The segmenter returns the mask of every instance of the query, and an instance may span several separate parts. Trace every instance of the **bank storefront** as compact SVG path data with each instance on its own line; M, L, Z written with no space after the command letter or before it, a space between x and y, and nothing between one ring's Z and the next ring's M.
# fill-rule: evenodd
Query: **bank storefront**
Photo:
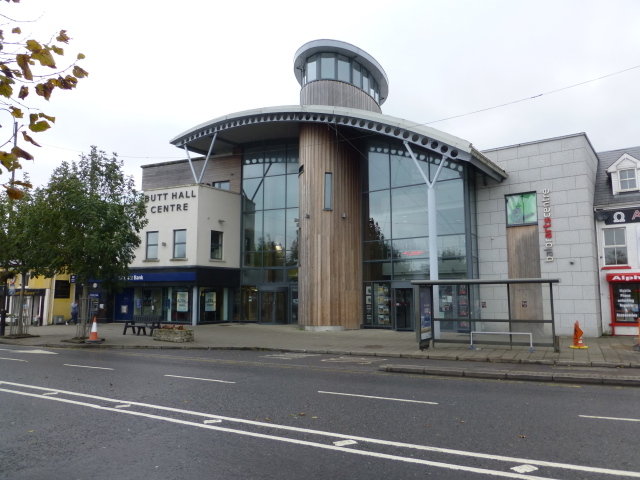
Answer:
M138 315L151 315L159 317L162 322L191 325L228 322L234 319L234 312L238 309L234 307L239 281L239 271L235 269L205 268L196 268L187 270L165 269L154 271L132 271L130 278L131 286L116 294L114 320L123 322L131 320Z

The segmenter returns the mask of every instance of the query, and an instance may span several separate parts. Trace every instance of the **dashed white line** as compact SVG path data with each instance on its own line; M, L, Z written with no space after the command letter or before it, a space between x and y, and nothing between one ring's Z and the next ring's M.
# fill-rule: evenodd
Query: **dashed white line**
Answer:
M349 396L366 398L387 400L405 402L426 404L437 405L439 404L437 402L421 401L414 400L393 398L374 396L362 395L345 393L333 392L322 391L318 391L318 393L337 395Z
M0 360L6 360L15 361L28 362L27 360L17 359L10 358L6 358L0 357Z
M92 366L88 366L69 364L62 364L65 366L81 368L95 369L110 370L115 370L112 368L98 367Z
M357 442L352 440L343 440L341 441L337 441L332 443L337 446L342 446L353 445L357 444Z
M237 382L219 380L213 379L209 379L193 377L184 376L170 375L165 375L166 377L170 377L188 379L216 382L221 383L225 383L234 384Z
M626 418L608 417L600 416L596 416L580 415L578 416L582 418L601 419L610 420L621 421L640 422L640 419Z

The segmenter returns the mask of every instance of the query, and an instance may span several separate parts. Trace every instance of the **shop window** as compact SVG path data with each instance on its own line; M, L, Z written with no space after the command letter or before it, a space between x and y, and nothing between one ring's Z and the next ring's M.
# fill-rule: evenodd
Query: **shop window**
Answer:
M174 245L173 258L186 258L186 230L183 229L179 230L174 230Z
M159 235L157 231L153 232L147 232L146 253L146 260L153 260L158 259L158 235Z
M628 262L627 257L626 234L624 226L623 228L612 228L604 230L604 253L605 265L626 265Z
M531 192L527 193L510 195L505 196L506 203L507 223L507 227L537 224L537 217L536 196L536 192Z
M223 238L223 233L218 231L213 231L212 229L211 235L210 259L215 260L222 260Z

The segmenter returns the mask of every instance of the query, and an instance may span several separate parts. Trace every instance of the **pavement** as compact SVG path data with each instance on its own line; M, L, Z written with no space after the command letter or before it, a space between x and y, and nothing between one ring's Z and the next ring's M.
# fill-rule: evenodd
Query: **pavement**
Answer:
M472 351L467 344L438 343L426 350L419 349L415 333L373 329L338 331L305 331L294 325L260 325L252 323L236 323L190 326L194 333L194 341L183 343L159 341L145 335L123 334L124 325L120 323L98 324L98 337L105 340L97 345L73 342L77 327L69 325L30 326L28 332L31 336L24 338L0 337L0 344L30 347L114 349L220 349L259 350L366 357L381 357L380 371L428 375L587 384L640 386L640 351L633 349L638 343L638 337L604 337L583 339L586 349L571 349L573 337L560 337L560 347L558 353L551 347L535 347L532 353L528 346L488 345L478 343Z

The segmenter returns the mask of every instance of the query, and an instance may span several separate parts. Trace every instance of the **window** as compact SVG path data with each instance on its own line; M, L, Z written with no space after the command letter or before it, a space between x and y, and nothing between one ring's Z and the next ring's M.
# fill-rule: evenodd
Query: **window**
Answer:
M223 237L223 233L218 231L213 231L212 229L211 234L210 259L217 260L221 260L222 258Z
M612 228L604 230L604 253L605 265L625 265L628 263L627 258L627 252L625 228Z
M336 63L336 58L335 54L331 53L321 53L320 56L320 73L322 79L336 79L336 74L335 70L336 68L335 61Z
M221 189L224 190L230 190L230 182L228 181L221 181L219 182L213 182L212 186L215 188Z
M186 230L174 230L174 245L173 258L186 258Z
M324 210L332 210L332 173L325 173L324 192Z
M337 76L338 80L348 83L351 81L350 75L350 65L349 58L341 55L337 55L338 63L338 74Z
M619 171L620 190L637 190L636 173L635 169L628 169Z
M507 219L507 226L516 226L536 224L537 220L536 193L534 191L529 193L510 195L505 196L506 201Z
M154 232L147 232L146 253L146 260L154 259L152 260L158 259L158 232L156 231Z

